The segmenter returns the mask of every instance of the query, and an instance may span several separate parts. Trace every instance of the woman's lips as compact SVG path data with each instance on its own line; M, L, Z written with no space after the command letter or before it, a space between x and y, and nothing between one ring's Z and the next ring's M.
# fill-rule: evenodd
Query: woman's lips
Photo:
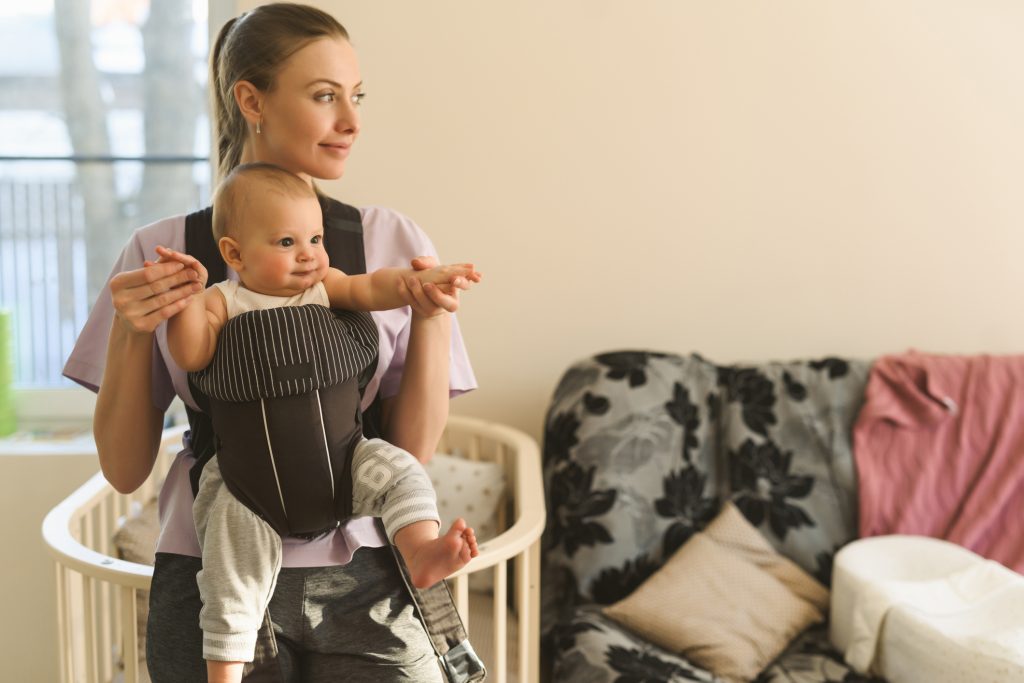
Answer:
M352 144L343 144L321 143L320 146L330 153L341 155L348 155L351 145Z

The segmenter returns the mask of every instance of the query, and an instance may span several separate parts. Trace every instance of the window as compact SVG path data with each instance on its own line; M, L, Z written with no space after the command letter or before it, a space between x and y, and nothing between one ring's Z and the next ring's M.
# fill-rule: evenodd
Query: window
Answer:
M157 219L207 205L210 185L210 140L206 93L208 36L207 3L203 0L21 0L0 6L0 276L0 307L13 312L15 383L19 388L51 388L72 386L59 373L116 258L133 229Z

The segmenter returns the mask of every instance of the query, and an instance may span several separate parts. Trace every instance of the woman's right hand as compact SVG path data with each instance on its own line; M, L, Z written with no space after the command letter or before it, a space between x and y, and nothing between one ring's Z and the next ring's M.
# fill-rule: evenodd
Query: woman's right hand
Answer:
M127 332L138 334L151 334L160 323L178 313L187 306L192 296L203 291L203 285L198 282L199 276L196 270L178 261L147 262L143 268L119 273L112 278L109 284L116 317Z

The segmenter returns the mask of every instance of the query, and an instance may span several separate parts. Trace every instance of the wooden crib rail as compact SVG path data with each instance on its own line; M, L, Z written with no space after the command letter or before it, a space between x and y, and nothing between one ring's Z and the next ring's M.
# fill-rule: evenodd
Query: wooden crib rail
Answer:
M140 489L128 495L119 495L99 472L46 515L41 532L55 562L61 683L137 682L149 680L139 650L137 623L139 592L149 590L153 567L116 559L112 538L120 524L156 495L187 427L165 430L153 473ZM472 460L489 460L503 465L509 487L499 520L500 534L482 544L480 556L454 577L453 587L459 612L469 627L469 576L487 571L492 572L491 635L488 651L489 680L506 683L511 669L519 683L536 681L539 669L539 552L545 518L539 449L534 439L509 427L467 417L450 416L440 449L459 453ZM514 659L509 657L509 636L513 634ZM473 593L475 607L481 596Z
M546 520L540 453L536 441L519 431L505 426L473 418L452 416L440 446L441 450L458 451L471 460L489 460L503 465L509 486L514 521L506 530L481 545L479 556L453 577L456 606L469 629L469 575L491 570L493 579L491 618L493 623L489 680L506 683L508 668L508 603L511 596L518 621L516 644L518 653L516 669L519 683L539 681L540 539ZM508 560L514 560L514 585L508 585Z

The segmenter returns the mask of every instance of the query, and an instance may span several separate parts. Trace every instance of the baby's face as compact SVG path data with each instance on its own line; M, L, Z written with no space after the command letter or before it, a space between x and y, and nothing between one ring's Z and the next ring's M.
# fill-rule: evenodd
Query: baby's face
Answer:
M318 201L314 197L295 198L284 196L278 192L267 191L251 199L244 213L246 222L237 238L242 266L239 272L241 281L247 288L260 293L277 296L294 296L321 281L328 272L329 261L323 243L322 212Z

